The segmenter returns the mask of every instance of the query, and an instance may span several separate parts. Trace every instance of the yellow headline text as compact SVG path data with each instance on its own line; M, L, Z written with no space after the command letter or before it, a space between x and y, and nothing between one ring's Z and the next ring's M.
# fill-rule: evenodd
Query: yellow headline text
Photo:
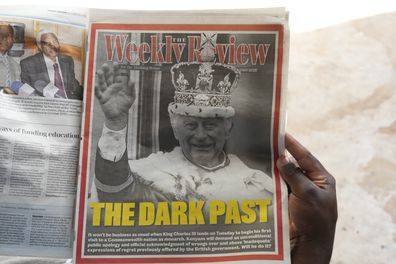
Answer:
M184 201L162 202L155 203L151 202L144 202L136 203L132 202L116 203L90 202L89 206L92 211L92 226L152 226L175 225L231 224L251 224L257 222L263 223L268 221L268 209L271 204L271 200L267 199L247 200L240 201L234 200L224 201L220 200L202 201Z

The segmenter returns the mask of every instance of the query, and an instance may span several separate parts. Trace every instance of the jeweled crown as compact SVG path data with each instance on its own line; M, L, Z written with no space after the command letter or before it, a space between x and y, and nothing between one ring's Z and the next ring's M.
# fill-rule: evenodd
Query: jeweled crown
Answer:
M230 106L231 100L231 94L236 87L240 76L239 70L232 66L218 63L208 62L204 62L200 63L196 62L183 62L175 65L171 68L172 80L175 90L174 103L199 106L218 107L226 107Z

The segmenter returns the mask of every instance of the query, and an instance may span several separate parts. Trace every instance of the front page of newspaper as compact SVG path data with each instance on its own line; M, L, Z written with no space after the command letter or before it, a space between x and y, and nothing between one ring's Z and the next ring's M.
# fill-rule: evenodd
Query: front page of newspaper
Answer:
M281 138L284 124L283 97L286 80L288 41L288 23L280 17L266 16L260 11L221 13L133 13L128 23L106 23L98 20L91 24L87 71L81 159L81 175L79 183L76 222L75 263L144 263L195 262L290 263L289 252L287 206L287 192L274 163L282 150Z
M43 9L32 8L29 13L29 8L14 10L2 6L0 18L0 198L0 255L70 258L72 254L74 210L77 178L82 101L82 73L84 59L85 25L77 23L80 17L71 16L74 24L64 19L68 13L59 13L52 9L51 16ZM64 22L54 21L55 18Z

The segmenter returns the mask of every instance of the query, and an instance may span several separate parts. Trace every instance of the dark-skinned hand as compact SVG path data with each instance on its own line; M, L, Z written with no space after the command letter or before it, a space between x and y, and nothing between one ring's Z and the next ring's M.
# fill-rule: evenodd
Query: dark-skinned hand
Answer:
M286 133L285 140L285 145L288 152L294 157L296 164L283 156L278 159L277 166L281 175L290 188L291 192L289 196L289 211L290 237L292 246L291 257L293 264L329 264L332 253L337 217L337 207L335 179L312 154L295 139Z

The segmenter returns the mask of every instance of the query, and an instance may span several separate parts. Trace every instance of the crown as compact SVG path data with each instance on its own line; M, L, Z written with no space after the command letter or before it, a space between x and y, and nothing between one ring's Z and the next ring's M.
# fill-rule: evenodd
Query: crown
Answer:
M199 113L208 112L207 108L217 108L217 117L225 114L220 113L227 109L229 110L228 115L235 113L230 105L231 103L231 94L236 88L240 75L239 70L232 66L218 63L208 62L204 62L200 63L196 62L183 62L175 65L171 68L172 82L175 88L175 93L173 105L182 106L185 112L180 114L189 115L195 115L202 116ZM198 114L187 109L194 109L198 107ZM175 111L180 112L175 109Z

